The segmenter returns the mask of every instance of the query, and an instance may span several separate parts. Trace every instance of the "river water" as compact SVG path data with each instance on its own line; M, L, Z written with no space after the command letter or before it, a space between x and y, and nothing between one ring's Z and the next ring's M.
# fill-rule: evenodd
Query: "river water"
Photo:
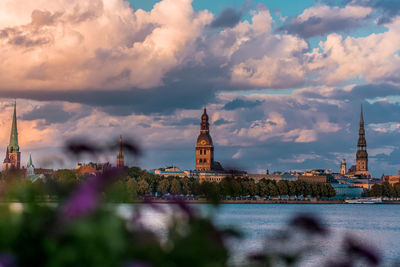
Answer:
M232 226L243 233L242 239L228 241L232 257L231 261L232 265L240 265L245 259L248 254L262 250L265 244L279 250L292 250L301 244L314 245L316 250L310 250L302 261L301 266L319 266L328 259L336 259L341 257L342 240L350 236L361 241L363 245L368 246L378 253L384 260L383 266L400 266L400 218L400 205L378 204L223 204L219 206L218 210L213 212L211 206L206 204L197 204L193 206L202 213L207 214L213 213L215 222L221 227ZM296 240L291 243L277 246L275 242L271 242L272 236L281 230L285 230L289 220L297 213L308 213L319 217L330 233L326 238L315 240L305 240L303 236L295 236ZM150 209L146 209L144 213L145 223L161 231L165 226L165 217Z

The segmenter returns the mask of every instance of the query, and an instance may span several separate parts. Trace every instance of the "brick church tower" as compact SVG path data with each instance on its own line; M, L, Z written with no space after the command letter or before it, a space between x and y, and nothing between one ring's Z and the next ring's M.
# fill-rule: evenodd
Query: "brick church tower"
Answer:
M367 148L366 150L367 145L365 137L364 121L363 116L363 110L361 105L360 125L359 128L359 136L357 145L358 149L356 155L356 170L355 174L360 175L367 176L371 175L370 174L368 170L368 157Z
M10 140L6 153L6 157L3 164L3 170L8 170L6 169L13 168L20 169L20 166L21 154L19 150L18 139L17 123L16 110L16 103L15 101L12 123L10 138Z
M200 133L197 140L196 147L196 160L195 169L203 171L211 171L214 167L214 148L213 144L212 139L209 133L209 120L205 107L204 112L201 118Z
M122 146L123 148L122 141L122 136L120 136L119 151L119 153L117 157L117 168L123 168L124 166L124 157L122 153Z

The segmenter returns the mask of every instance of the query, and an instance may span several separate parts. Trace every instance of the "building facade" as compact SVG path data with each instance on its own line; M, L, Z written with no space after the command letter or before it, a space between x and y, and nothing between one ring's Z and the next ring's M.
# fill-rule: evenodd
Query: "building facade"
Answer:
M206 111L205 107L202 117L201 115L200 133L196 142L195 157L196 162L195 165L195 169L201 171L209 171L214 169L214 148L213 144L212 139L209 132L209 118Z
M20 169L21 154L19 149L18 140L17 122L16 109L16 101L14 104L14 109L12 121L11 131L9 144L7 148L6 155L5 159L3 163L3 171L5 171L12 168L19 169Z
M103 172L112 168L111 164L109 162L105 163L95 163L91 162L89 163L78 163L76 167L76 168L78 175L98 175L103 173Z
M400 183L400 169L397 176L389 175L383 175L382 177L382 181L387 182L389 182L387 183L394 185L392 184Z
M345 175L347 170L346 166L346 162L344 158L341 163L340 170L340 175Z
M119 152L117 158L117 168L124 168L124 157L122 151L123 146L122 141L122 136L120 136L119 148Z

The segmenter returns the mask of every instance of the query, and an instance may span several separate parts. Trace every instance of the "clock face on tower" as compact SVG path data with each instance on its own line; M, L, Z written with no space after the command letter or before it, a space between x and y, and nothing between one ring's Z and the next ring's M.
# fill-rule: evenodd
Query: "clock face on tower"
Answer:
M204 140L203 140L199 143L202 145L206 145L208 143Z

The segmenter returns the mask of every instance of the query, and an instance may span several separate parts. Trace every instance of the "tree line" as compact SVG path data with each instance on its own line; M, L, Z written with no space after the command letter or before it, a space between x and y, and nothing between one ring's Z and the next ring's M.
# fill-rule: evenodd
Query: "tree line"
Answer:
M397 184L392 185L387 182L385 182L381 184L374 184L368 192L368 196L371 197L382 197L395 198L399 198L400 196L400 183L395 183Z
M186 195L203 196L209 199L226 199L228 196L232 198L246 196L275 197L284 195L289 196L309 196L319 198L326 197L330 198L336 195L335 189L330 184L320 183L307 183L303 181L288 181L262 180L257 183L252 179L226 177L220 183L214 182L206 182L200 183L198 179L191 178L165 177L148 173L135 167L129 168L127 177L117 182L113 187L118 187L118 192L125 191L127 195L135 197L141 196L152 195L163 196L167 194L176 195ZM120 196L125 194L118 193Z
M262 180L257 183L252 179L226 177L220 183L212 182L206 182L200 183L198 179L183 177L165 177L149 173L137 167L126 168L124 174L108 188L104 195L107 200L114 201L132 201L139 197L150 196L156 196L160 197L168 194L176 196L179 195L203 197L214 200L242 197L252 197L256 196L265 197L292 196L309 196L318 198L327 197L332 197L336 195L334 188L330 184L318 183L307 183L303 181L288 181ZM65 170L56 170L51 177L47 177L45 181L39 180L35 183L41 190L45 194L56 198L65 195L75 187L82 181L88 178L88 175L80 175L74 170ZM17 173L9 173L2 177L2 181L26 180L22 176L16 179Z

